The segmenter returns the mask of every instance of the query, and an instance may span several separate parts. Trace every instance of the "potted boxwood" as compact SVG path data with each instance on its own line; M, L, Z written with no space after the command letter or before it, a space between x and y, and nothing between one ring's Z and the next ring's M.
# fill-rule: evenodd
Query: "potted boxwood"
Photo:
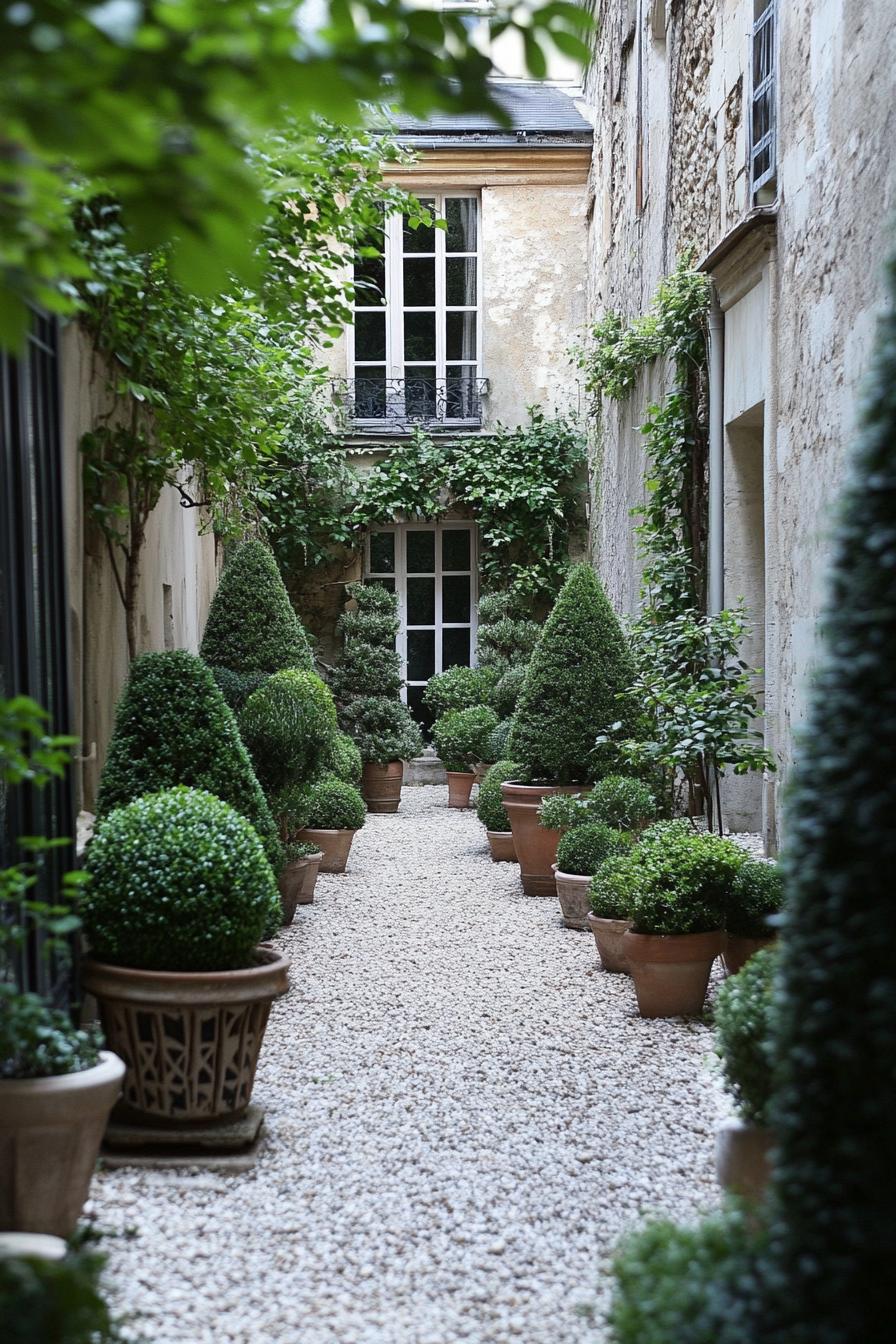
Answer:
M647 831L626 862L633 866L629 908L633 926L623 935L623 950L635 987L639 1010L643 1017L695 1015L702 1011L712 963L724 947L724 915L734 877L746 859L745 852L729 840L691 830L686 822L657 825Z
M228 804L204 791L179 787L142 797L110 813L98 826L86 858L91 878L82 912L91 955L84 968L84 985L97 998L106 1039L127 1065L123 1099L132 1111L162 1125L237 1116L249 1104L257 1062L272 1001L288 990L288 961L260 943L280 926L281 910L273 875L254 828Z
M303 824L297 833L297 840L316 845L323 855L320 864L320 871L326 873L341 873L345 871L354 835L364 824L366 813L364 801L358 790L331 774L326 774L321 779L314 781L302 790L301 812Z
M591 881L601 864L610 856L624 854L631 850L633 839L629 834L611 827L600 821L588 821L573 827L563 834L559 842L554 872L556 887L564 924L570 929L587 930Z
M772 1138L767 1122L773 1079L770 1033L774 985L778 956L777 949L757 950L739 972L730 976L719 989L714 1016L717 1051L721 1059L725 1084L734 1099L738 1117L723 1122L716 1132L716 1167L719 1181L727 1191L743 1197L758 1199L764 1194L770 1172L769 1154Z
M499 722L494 711L483 705L462 710L450 710L441 716L433 726L432 734L437 753L445 766L448 782L448 806L458 808L468 808L475 777L472 766L486 754L488 740Z
M520 768L517 763L506 760L498 760L487 772L480 786L477 801L477 817L485 828L491 855L493 861L516 861L512 832L501 798L501 785L506 780L518 777Z
M657 812L657 804L654 795L648 786L640 780L622 775L610 775L596 782L588 795L587 810L590 819L599 821L623 831L638 833L655 820Z
M630 907L630 890L633 879L633 869L628 856L609 857L597 868L590 885L587 923L593 934L603 970L610 973L628 973L628 966L624 951L624 935L631 928Z
M782 911L784 900L784 884L782 872L776 864L750 861L743 865L733 882L726 914L726 936L723 959L728 975L735 975L754 953L770 944L774 940L776 931L770 921Z
M530 660L517 708L506 754L523 764L528 782L508 782L503 785L503 799L512 825L524 892L531 895L555 895L552 865L556 860L557 834L538 824L538 810L544 798L556 792L577 793L602 773L595 749L597 735L617 722L627 722L631 712L625 695L635 676L628 643L613 609L589 565L574 566L545 625Z

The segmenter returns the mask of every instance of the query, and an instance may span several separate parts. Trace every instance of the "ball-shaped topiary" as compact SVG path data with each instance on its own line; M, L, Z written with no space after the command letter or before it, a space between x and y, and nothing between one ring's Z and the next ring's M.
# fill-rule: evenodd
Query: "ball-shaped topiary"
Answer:
M623 830L641 830L655 818L657 810L656 799L648 786L641 781L627 776L611 775L597 782L591 792L588 802L588 810L593 818Z
M655 836L646 844L642 842L632 853L635 877L631 892L631 915L634 933L671 935L707 932L721 929L736 874L747 860L745 852L732 842L714 835L684 830L668 830L662 840Z
M451 710L441 716L433 726L432 735L436 749L447 771L454 772L468 772L473 763L482 760L487 752L490 737L499 722L493 710L483 706L459 710Z
M634 668L628 640L593 570L585 563L572 568L533 653L515 713L515 721L508 748L510 755L528 767L534 778L565 784L595 778L600 769L594 754L596 736L618 721L626 722L631 711L624 696L634 680Z
M365 802L357 789L332 775L326 775L303 788L304 826L314 829L344 829L357 830L363 826L366 816Z
M631 853L628 854L608 857L600 864L593 876L589 894L589 901L592 913L599 918L614 919L631 919L631 894L637 881L637 866Z
M235 721L206 664L198 657L184 650L140 655L133 663L117 711L115 725L101 776L96 812L99 819L140 796L182 784L206 790L229 803L249 819L259 833L271 863L278 869L281 861L275 824Z
M384 765L392 761L406 761L420 754L423 746L422 734L407 708L401 701L380 696L368 696L351 700L340 708L340 724L355 742L363 762Z
M99 824L88 850L87 867L91 879L83 905L84 927L95 959L124 966L165 971L218 971L250 966L254 947L267 930L279 924L279 899L273 875L254 827L233 808L207 792L182 786L143 796L107 815Z
M498 678L491 669L455 666L435 675L427 682L422 699L423 704L437 720L451 710L461 710L488 705Z
M618 830L598 821L593 821L573 827L561 837L558 847L557 860L558 871L581 876L593 876L605 859L615 855L622 855L631 850L633 839L629 834Z
M477 803L477 817L486 829L493 832L511 832L511 825L502 801L501 785L505 782L519 778L519 766L514 762L507 760L499 760L488 770L479 787Z
M774 986L779 949L768 948L755 953L736 975L728 977L719 990L714 1013L717 1052L721 1058L725 1085L733 1097L739 1113L747 1123L765 1125L773 1081L771 1040Z
M359 786L362 777L363 765L361 754L354 740L345 732L337 731L332 737L325 755L326 772L334 775L343 781L354 786Z
M785 895L783 870L776 864L750 861L742 866L732 885L726 916L726 928L732 935L749 938L764 938L773 937L777 928L769 921L783 909Z
M306 634L295 613L271 551L261 541L253 540L242 544L226 565L211 605L200 650L201 657L210 665L227 668L239 673L274 672L293 667L310 670L314 663Z
M296 669L287 669L270 676L261 688L251 695L240 714L239 730L254 762L257 776L265 789L275 790L290 782L309 780L320 768L337 728L335 705L328 687L313 672Z

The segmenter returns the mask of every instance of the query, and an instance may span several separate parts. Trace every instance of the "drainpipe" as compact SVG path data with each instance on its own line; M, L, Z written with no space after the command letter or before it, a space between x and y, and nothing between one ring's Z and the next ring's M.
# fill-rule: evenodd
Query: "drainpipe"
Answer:
M767 264L768 288L768 357L763 438L764 482L765 656L764 744L776 761L780 762L781 731L781 701L780 690L781 666L778 604L781 599L779 552L779 483L777 459L777 446L779 363L778 339L779 311L779 277L777 241L772 238ZM772 856L778 853L778 788L775 775L765 772L763 793L763 829L766 854Z
M708 321L709 346L708 350L709 368L708 525L708 613L715 614L722 610L724 602L724 318L714 285Z

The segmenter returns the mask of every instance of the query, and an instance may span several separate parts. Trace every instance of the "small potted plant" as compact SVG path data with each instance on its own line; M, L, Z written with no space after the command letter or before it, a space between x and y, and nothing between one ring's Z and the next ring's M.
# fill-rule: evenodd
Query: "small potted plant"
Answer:
M317 878L324 855L316 843L301 841L285 841L283 846L285 862L278 879L282 913L282 926L288 926L293 922L297 905L312 904Z
M559 842L554 873L557 893L564 923L568 928L583 930L588 928L589 901L592 878L602 863L611 856L624 854L632 848L633 840L629 834L613 828L600 821L588 821L573 827L563 834Z
M472 789L475 779L472 766L487 753L487 743L498 722L496 713L484 705L461 710L450 710L441 716L433 726L432 735L439 756L445 766L448 779L448 806L458 808L469 808Z
M405 762L420 754L423 747L422 733L401 701L380 696L366 696L351 701L341 712L341 721L356 745L363 763L363 770L360 787L369 812L376 814L395 814L400 804Z
M610 775L596 782L588 795L587 808L589 818L627 832L640 832L656 819L657 809L656 800L651 790L641 780L621 775Z
M488 771L480 786L477 801L477 815L485 830L493 862L516 860L512 832L501 798L501 785L507 778L518 778L520 769L517 763L499 759Z
M771 922L782 911L784 900L784 884L782 872L776 864L757 861L749 861L742 866L733 882L726 914L726 939L723 951L723 961L729 975L735 975L755 952L770 945L775 937L776 930Z
M140 798L106 815L89 846L87 865L91 877L82 913L91 955L84 968L84 987L97 998L106 1039L127 1065L123 1099L132 1111L161 1125L238 1116L250 1102L256 1067L272 1001L288 990L288 962L282 955L258 944L279 928L281 912L275 881L255 829L228 804L204 791L178 787Z
M735 875L746 860L745 852L731 842L717 836L661 824L647 831L631 856L634 879L629 893L632 928L623 935L623 950L634 982L640 1014L645 1017L696 1015L702 1011L712 963L722 950L724 914Z
M633 866L628 855L607 858L596 870L589 889L589 910L587 923L593 934L603 970L610 973L628 973L628 967L623 946L625 933L631 928L630 907L630 889L633 879Z
M363 798L357 789L331 774L327 774L304 788L301 806L303 825L296 835L299 841L315 844L323 855L319 871L326 873L341 873L345 870L355 833L364 825L366 810Z
M757 950L739 972L730 976L719 989L714 1015L717 1051L721 1059L725 1086L734 1098L738 1116L722 1123L716 1133L716 1167L720 1182L726 1190L742 1197L758 1199L763 1195L768 1179L771 1135L768 1125L768 1110L773 1081L770 1028L777 950L769 948Z

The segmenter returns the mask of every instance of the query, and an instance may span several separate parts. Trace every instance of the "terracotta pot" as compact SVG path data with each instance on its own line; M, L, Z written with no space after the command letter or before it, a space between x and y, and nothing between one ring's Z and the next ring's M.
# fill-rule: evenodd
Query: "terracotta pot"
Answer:
M285 865L278 880L283 915L282 922L284 926L290 925L293 921L297 905L312 903L317 876L323 856L320 852L314 855L308 855Z
M458 808L468 808L470 804L470 798L475 777L472 771L454 772L446 770L448 785L448 806Z
M603 970L612 973L629 973L629 968L623 948L624 935L631 927L631 921L627 919L613 919L598 917L589 911L587 918L588 927L592 930Z
M126 1066L116 1054L103 1050L98 1065L72 1074L42 1078L0 1080L0 1229L67 1238L72 1235L84 1205L110 1111L120 1094Z
M755 938L726 934L722 955L724 965L728 975L734 975L742 968L754 953L773 944L775 940L773 937Z
M498 862L504 861L515 862L516 858L512 831L487 831L486 833L493 861Z
M160 1125L237 1116L250 1102L257 1062L272 1001L288 991L288 960L269 948L257 947L254 965L243 969L213 972L165 972L134 969L87 961L84 971L84 987L97 998L106 1039L127 1064L123 1099L130 1110Z
M300 841L316 844L322 854L318 870L323 873L341 873L345 871L353 839L356 833L355 829L323 829L305 828L297 834Z
M715 1156L717 1177L721 1186L734 1195L757 1201L764 1195L770 1176L770 1152L772 1144L772 1133L765 1127L746 1123L740 1119L732 1118L721 1123L717 1128Z
M370 813L381 814L397 812L400 804L404 770L404 761L392 761L387 764L368 763L363 766L361 792Z
M588 929L589 897L592 877L561 872L554 862L552 869L564 924L569 928L583 930Z
M569 794L582 793L583 785L531 785L505 782L502 786L502 800L511 825L515 849L520 865L523 889L527 895L556 897L556 889L552 868L556 861L561 831L542 827L538 823L538 809L543 799L558 793Z
M682 935L644 935L629 930L623 936L622 947L635 987L640 1015L646 1017L694 1016L702 1012L712 963L722 950L724 935L721 930L703 933Z

